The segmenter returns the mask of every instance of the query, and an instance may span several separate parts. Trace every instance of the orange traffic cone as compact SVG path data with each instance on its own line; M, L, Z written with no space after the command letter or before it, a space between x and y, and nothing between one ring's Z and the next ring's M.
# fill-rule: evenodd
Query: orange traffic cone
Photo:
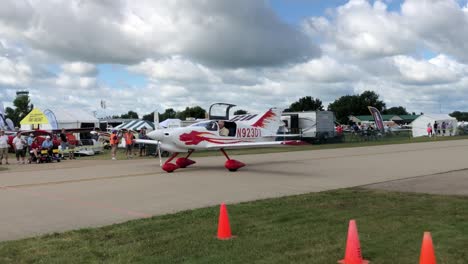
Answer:
M219 216L218 229L217 238L221 240L227 240L233 238L231 231L228 214L227 211L225 203L222 203L220 207L220 212Z
M338 261L338 263L345 264L366 264L370 262L368 261L363 259L360 244L357 228L355 220L350 220L349 224L347 240L346 247L345 258L342 260Z
M424 232L423 240L421 250L420 260L420 264L436 264L436 260L435 255L433 244L430 232Z

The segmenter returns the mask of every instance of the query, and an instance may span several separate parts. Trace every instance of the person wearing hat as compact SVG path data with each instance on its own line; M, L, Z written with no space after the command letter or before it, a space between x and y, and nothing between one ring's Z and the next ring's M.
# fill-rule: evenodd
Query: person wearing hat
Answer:
M118 134L117 135L117 130L113 129L115 130L112 130L112 134L110 136L110 142L109 142L111 146L111 150L112 160L116 160L116 154L119 141L120 140Z
M46 136L46 138L43 142L42 145L42 149L44 150L48 150L48 152L51 156L52 155L53 141L52 143L51 138L50 136Z
M8 136L6 136L4 130L0 130L0 165L2 165L3 157L5 160L7 165L9 164L8 161Z

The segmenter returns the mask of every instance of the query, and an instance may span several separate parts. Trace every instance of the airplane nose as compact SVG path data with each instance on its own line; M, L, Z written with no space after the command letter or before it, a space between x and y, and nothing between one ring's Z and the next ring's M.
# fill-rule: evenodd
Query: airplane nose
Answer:
M156 130L151 132L148 134L148 138L149 137L154 140L161 141L162 141L164 136L164 132L160 130Z

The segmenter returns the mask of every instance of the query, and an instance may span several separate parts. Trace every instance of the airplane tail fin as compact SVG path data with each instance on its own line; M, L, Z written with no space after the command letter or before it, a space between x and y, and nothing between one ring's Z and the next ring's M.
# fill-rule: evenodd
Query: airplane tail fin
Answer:
M281 115L284 109L280 108L272 108L259 117L253 120L251 125L254 127L258 127L259 128L264 129L274 134L276 134L281 124Z

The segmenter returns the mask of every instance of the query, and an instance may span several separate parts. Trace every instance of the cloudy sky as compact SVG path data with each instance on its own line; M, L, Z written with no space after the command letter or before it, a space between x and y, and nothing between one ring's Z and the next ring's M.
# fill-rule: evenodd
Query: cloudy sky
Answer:
M229 102L251 111L259 110L272 106L286 106L304 96L320 98L326 105L341 96L371 90L381 95L388 107L401 105L414 112L450 112L454 110L468 111L468 0L384 0L378 1L350 0L155 0L3 0L0 12L0 100L9 107L17 90L29 89L34 104L42 108L53 106L78 107L91 111L99 109L101 100L105 100L109 112L120 113L134 110L142 114L171 107L180 110L188 106L200 105L206 109L212 102Z

